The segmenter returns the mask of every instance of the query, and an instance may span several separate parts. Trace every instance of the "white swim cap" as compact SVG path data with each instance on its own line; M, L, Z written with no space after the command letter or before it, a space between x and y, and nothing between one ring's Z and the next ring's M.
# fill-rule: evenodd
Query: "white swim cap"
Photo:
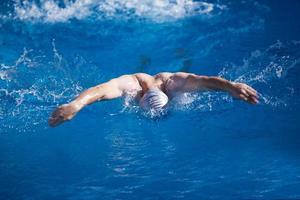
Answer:
M154 89L149 89L143 96L140 101L140 106L144 109L149 109L157 111L162 110L164 106L168 103L168 97L165 93L160 90L156 88L152 88Z

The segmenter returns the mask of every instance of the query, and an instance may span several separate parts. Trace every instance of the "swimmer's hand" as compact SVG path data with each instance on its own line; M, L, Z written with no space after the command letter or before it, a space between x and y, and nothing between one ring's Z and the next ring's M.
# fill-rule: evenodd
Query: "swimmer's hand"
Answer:
M76 114L79 110L76 105L69 103L71 104L65 104L60 106L52 113L51 117L50 117L48 122L51 127L54 127L59 125L64 122L72 119Z
M242 83L231 83L232 86L230 87L229 92L233 97L240 99L252 104L256 104L259 102L258 99L258 95L256 90L246 84Z

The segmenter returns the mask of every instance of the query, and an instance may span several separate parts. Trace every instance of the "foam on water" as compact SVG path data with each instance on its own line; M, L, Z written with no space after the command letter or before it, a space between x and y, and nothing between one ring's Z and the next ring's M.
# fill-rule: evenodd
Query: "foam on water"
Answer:
M59 22L66 22L72 19L82 20L88 18L117 18L130 19L134 18L149 19L153 21L160 22L174 20L196 15L209 15L215 12L217 12L226 8L226 6L206 2L189 0L113 0L78 0L74 1L70 0L66 0L62 2L51 0L46 0L38 3L27 1L15 1L15 17L22 20L31 21L48 22L52 23Z

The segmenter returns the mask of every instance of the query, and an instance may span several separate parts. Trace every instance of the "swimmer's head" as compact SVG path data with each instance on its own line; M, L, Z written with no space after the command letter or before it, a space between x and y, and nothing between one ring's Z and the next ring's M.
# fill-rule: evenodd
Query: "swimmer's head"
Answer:
M154 89L149 89L143 96L140 101L140 105L143 109L148 110L159 111L161 110L167 105L168 101L168 97L165 93L158 89L156 88L152 88Z

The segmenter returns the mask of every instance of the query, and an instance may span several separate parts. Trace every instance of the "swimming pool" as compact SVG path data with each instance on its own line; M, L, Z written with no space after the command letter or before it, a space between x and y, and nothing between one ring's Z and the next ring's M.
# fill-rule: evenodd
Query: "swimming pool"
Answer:
M205 1L180 0L152 1L87 0L67 1L39 0L26 2L1 1L0 15L0 199L300 199L300 193L300 122L299 118L300 32L300 2L296 0L285 1L231 1L227 0ZM260 104L255 106L235 100L223 93L186 94L178 98L163 117L154 119L144 114L125 99L103 102L89 106L71 121L56 128L49 128L46 120L57 105L67 102L83 90L117 76L128 73L143 72L154 74L162 71L184 71L208 75L218 75L228 79L247 83L260 92Z

